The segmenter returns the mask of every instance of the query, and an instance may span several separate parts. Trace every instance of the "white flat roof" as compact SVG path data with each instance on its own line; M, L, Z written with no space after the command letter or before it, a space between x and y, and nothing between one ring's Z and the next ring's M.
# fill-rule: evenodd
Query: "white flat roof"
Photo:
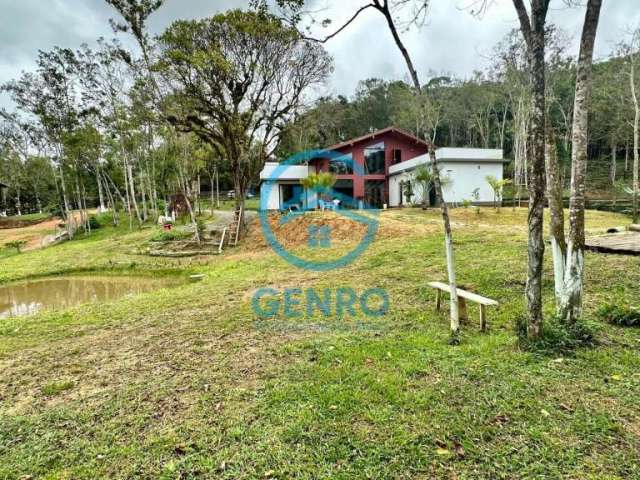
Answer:
M266 162L264 167L260 173L260 180L298 180L309 177L309 167L306 165L287 165L277 168L281 165L277 162Z
M443 147L436 150L436 160L456 160L460 161L465 160L498 161L503 161L503 149L464 148L448 148Z
M436 150L436 159L440 162L448 162L455 163L459 162L470 163L505 163L502 149L459 148L440 148ZM430 163L430 159L428 153L409 160L390 166L389 171L389 175L393 175L412 170L416 168L420 165L426 165Z

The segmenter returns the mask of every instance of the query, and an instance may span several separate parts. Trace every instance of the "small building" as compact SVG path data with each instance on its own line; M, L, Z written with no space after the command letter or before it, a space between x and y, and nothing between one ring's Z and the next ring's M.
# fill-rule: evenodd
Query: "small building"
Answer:
M267 162L260 174L261 188L261 207L270 210L285 210L294 206L299 209L311 209L316 207L319 200L302 186L301 181L311 173L330 172L336 176L336 182L332 190L344 206L360 208L378 208L400 206L406 203L402 192L410 182L414 195L411 202L418 203L422 202L422 193L414 178L418 165L429 165L428 143L396 127L389 127L384 129L331 146L323 150L312 152L295 165L285 165L275 162ZM477 188L479 193L478 202L491 202L494 195L485 179L488 174L502 180L503 168L502 150L454 148L443 148L436 151L441 174L448 178L444 193L446 202L456 202L472 198L473 191Z
M503 178L503 171L505 162L502 149L456 148L438 148L436 152L436 159L443 185L443 195L445 202L455 204L467 200L479 204L488 204L493 202L494 192L486 180L486 176L492 176L499 180ZM416 169L421 166L430 167L429 155L422 155L409 160L391 166L389 170L389 206L396 207L407 203L407 199L403 192L409 183L413 194L412 202L420 203L424 197L423 186L415 180ZM435 205L435 193L432 188L426 194L429 198L428 204Z

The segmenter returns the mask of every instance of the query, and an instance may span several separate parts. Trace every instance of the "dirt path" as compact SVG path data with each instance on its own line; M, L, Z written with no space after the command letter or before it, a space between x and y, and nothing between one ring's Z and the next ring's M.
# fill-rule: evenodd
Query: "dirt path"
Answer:
M12 241L23 240L27 242L22 251L34 250L45 247L53 242L55 238L63 229L59 227L63 220L57 217L40 223L26 227L0 230L0 248L6 243ZM76 222L80 222L80 213L75 211L74 216Z
M48 242L48 238L55 235L59 230L60 219L55 218L44 222L26 227L0 230L0 245L13 241L23 240L27 242L23 250L31 250L44 247Z

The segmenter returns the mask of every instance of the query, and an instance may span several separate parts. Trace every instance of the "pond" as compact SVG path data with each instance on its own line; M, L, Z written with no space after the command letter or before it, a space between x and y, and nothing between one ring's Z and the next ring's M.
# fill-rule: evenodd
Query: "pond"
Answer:
M92 276L68 276L39 279L12 284L0 287L0 319L18 316L29 315L48 308L66 308L74 305L111 300L134 295L166 287L178 286L184 283L184 279L174 278L163 278L159 279L144 277Z

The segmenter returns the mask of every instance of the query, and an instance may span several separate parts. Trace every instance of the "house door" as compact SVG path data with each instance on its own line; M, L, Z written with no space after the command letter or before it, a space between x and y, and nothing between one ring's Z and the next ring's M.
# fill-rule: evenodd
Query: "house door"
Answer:
M356 203L354 199L354 193L353 180L347 179L338 179L335 184L332 190L335 194L335 198L337 198L340 202L340 208L355 208L357 207Z
M364 200L365 204L365 208L381 209L385 201L384 197L385 181L383 180L366 180L365 183L365 195Z
M302 185L298 184L281 184L280 187L281 188L280 195L280 206L281 210L287 210L291 207L298 210L302 210L304 208L303 201L303 195L304 191Z

